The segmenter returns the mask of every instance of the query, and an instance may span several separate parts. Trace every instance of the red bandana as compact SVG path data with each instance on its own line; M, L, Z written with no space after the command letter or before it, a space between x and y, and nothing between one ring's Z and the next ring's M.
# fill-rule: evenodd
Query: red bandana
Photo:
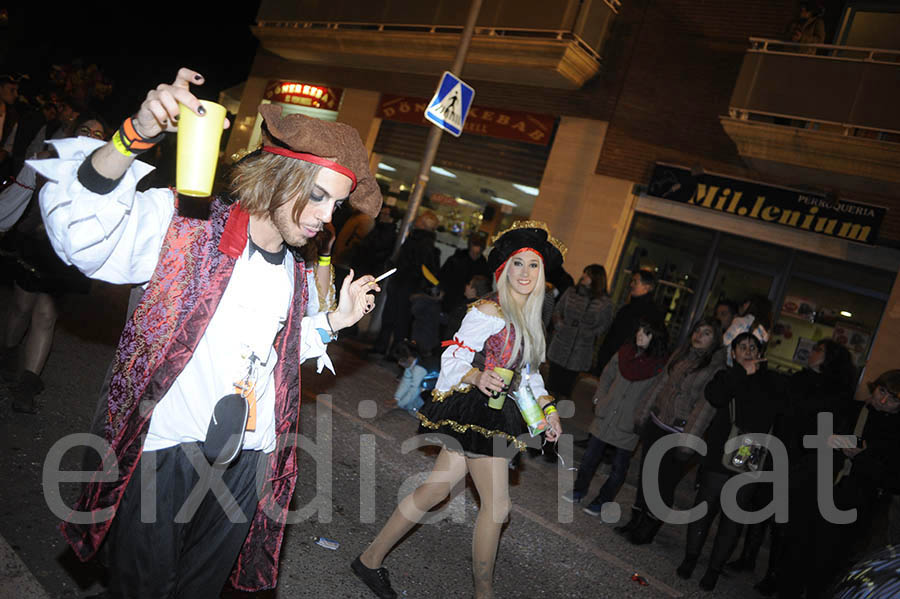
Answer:
M351 192L356 189L357 183L356 177L351 170L335 162L313 154L297 152L284 148L272 146L262 146L263 151L320 165L345 176L349 178L352 183Z

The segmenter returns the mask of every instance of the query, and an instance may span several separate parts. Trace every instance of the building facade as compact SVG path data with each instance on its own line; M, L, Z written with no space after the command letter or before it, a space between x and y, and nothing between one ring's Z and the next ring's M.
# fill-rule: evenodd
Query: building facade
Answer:
M630 274L635 268L654 268L662 282L657 291L674 337L683 339L689 324L725 297L739 302L752 292L767 296L777 308L769 355L773 367L791 371L802 367L812 343L832 337L848 347L868 379L893 366L900 330L900 290L894 285L900 265L900 123L895 108L900 100L900 45L883 25L900 15L888 2L825 2L826 44L797 44L789 39L796 6L759 0L736 3L696 0L563 1L556 3L494 0L484 1L463 78L476 89L475 110L459 140L445 134L435 165L476 180L481 197L465 197L451 186L431 199L461 233L469 227L492 231L506 219L525 216L545 221L570 248L566 268L575 278L586 264L601 263L608 269L614 298L622 303ZM467 6L393 1L379 4L263 1L255 31L262 44L245 87L228 154L253 143L256 107L277 89L289 91L273 100L308 108L324 94L339 98L323 116L355 125L372 154L374 170L385 164L394 170L420 156L427 130L417 113L452 60ZM389 184L389 195L404 196L396 181Z

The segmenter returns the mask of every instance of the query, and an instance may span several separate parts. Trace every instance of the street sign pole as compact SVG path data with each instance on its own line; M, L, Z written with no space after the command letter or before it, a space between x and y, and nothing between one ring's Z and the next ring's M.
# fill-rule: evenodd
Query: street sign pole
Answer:
M417 178L413 185L406 213L402 222L391 258L395 263L399 254L400 248L407 237L419 208L429 179L430 173L442 135L443 130L436 126L432 126L427 139L424 153ZM458 77L462 76L462 71L474 31L475 25L483 0L472 0L466 24L461 37L451 72Z

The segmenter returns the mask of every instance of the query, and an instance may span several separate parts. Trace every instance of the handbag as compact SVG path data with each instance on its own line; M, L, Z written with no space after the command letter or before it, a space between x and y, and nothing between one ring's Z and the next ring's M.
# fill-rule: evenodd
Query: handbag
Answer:
M722 457L722 464L725 469L737 473L749 473L758 477L768 455L768 450L755 433L748 433L740 430L735 421L735 401L732 397L729 408L731 427L728 440L738 437L740 441L738 447L732 451L724 451ZM769 428L768 435L772 433L772 427Z

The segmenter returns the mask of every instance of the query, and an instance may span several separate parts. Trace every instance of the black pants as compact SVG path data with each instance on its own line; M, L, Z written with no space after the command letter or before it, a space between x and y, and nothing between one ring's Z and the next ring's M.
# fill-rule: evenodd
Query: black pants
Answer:
M412 291L409 286L400 282L394 281L387 289L386 302L381 321L381 328L374 344L374 351L387 355L395 344L409 337L412 318L411 314L410 297Z
M829 596L828 589L838 574L845 572L850 563L851 548L860 534L865 534L864 523L868 521L871 494L866 488L859 486L853 473L832 489L834 504L839 510L857 509L857 520L849 524L838 524L827 521L820 511L816 494L816 472L811 457L804 468L803 462L796 468L792 466L790 474L789 520L786 525L781 562L777 570L778 598L783 599L799 597L804 590L808 599L823 599Z
M660 495L666 506L672 509L675 491L678 484L688 471L689 460L680 459L676 449L672 449L664 454L660 463L658 472L655 473ZM656 515L649 512L644 494L644 488L647 481L644 480L644 467L647 454L654 443L671 433L659 427L651 419L643 428L641 435L642 454L640 466L640 475L634 509L645 512L650 515L658 518L662 515Z
M110 534L110 596L116 598L175 598L198 599L219 597L247 535L258 501L256 486L256 469L265 467L265 454L259 451L245 451L226 469L208 466L199 444L189 443L157 451L145 452L127 487ZM218 475L232 497L220 491L225 507L208 488L204 495L190 496L195 487L204 488ZM141 476L142 462L155 459L155 478ZM192 466L198 459L208 467L208 471ZM153 498L156 502L154 515L150 503ZM197 508L191 516L190 506ZM189 496L192 502L184 507Z
M579 371L570 370L550 360L548 378L546 388L552 393L570 398L578 376Z
M699 505L705 501L708 509L706 515L688 526L685 556L689 558L699 557L713 521L721 511L721 515L709 562L709 569L720 573L739 540L743 525L729 518L721 509L721 495L723 487L732 475L716 471L705 470L694 504ZM742 510L751 511L753 507L753 496L760 484L746 484L739 489L736 497L738 505Z

